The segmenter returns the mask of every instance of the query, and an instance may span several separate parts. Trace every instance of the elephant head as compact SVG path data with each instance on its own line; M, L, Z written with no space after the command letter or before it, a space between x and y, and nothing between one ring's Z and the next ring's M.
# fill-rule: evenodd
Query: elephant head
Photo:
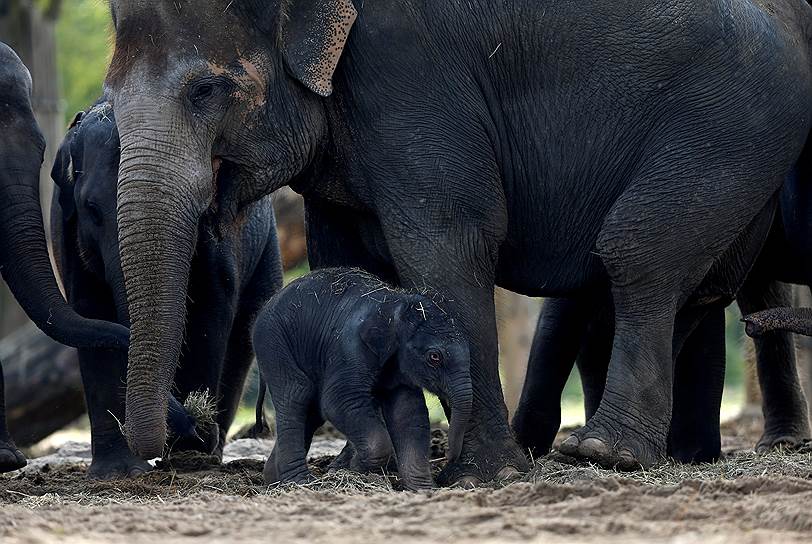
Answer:
M76 314L66 302L58 288L47 250L39 194L39 175L45 144L33 115L30 98L32 82L28 71L13 51L0 43L0 132L2 139L0 146L0 270L15 297L35 324L47 334L62 343L78 347L127 348L128 332L125 327L111 323L86 319Z
M259 1L197 0L190 2L111 0L111 10L116 34L114 54L106 81L116 113L121 143L117 210L122 271L127 292L131 326L125 429L132 451L146 459L160 454L164 442L166 402L182 343L187 284L199 220L206 211L225 221L234 220L246 205L284 185L310 165L328 135L322 98L332 91L331 81L356 14L351 0L281 0Z
M119 161L119 140L113 111L108 102L101 101L86 112L81 112L76 115L59 149L50 175L55 183L55 203L58 207L61 232L75 255L69 257L81 260L76 265L93 275L101 282L109 286L116 309L117 321L125 325L129 324L124 283L120 265L117 220L117 184Z
M374 318L365 320L360 336L367 347L377 354L381 360L393 359L397 363L399 372L408 383L436 393L451 406L451 417L448 440L449 446L447 456L449 461L455 460L460 454L464 434L470 421L472 401L472 385L470 371L470 356L468 342L455 326L453 320L433 298L420 294L411 294L396 303L383 304Z

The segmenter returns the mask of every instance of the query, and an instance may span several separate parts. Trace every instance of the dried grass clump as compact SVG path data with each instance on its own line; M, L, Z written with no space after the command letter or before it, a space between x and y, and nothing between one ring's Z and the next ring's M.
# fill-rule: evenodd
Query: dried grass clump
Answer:
M208 389L201 391L196 391L189 394L184 404L187 411L196 421L198 428L212 426L216 423L217 409L217 403L215 398L211 396Z
M292 492L303 491L326 494L341 495L370 495L380 493L394 493L393 488L389 478L383 474L361 474L345 470L330 471L307 484L296 484L292 483L276 484L269 486L265 494L274 497Z
M764 454L758 454L754 452L742 452L728 455L717 462L691 465L669 461L649 469L626 472L619 472L607 469L591 464L577 464L573 459L556 452L537 460L532 469L522 480L530 483L545 482L559 484L591 481L608 480L634 482L649 486L675 486L687 481L714 482L750 478L774 477L808 479L812 479L812 450L807 447L800 450L780 449Z

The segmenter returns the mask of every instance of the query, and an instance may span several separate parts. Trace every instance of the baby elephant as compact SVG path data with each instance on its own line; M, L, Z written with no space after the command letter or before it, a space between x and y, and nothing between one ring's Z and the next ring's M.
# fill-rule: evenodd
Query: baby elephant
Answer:
M401 479L408 490L433 487L428 456L430 436L428 415L422 389L435 393L449 404L452 411L449 435L449 460L458 457L471 411L472 395L468 344L442 307L439 298L390 287L374 276L357 269L321 269L291 283L268 303L258 317L253 339L262 378L268 385L276 411L277 442L264 468L265 482L307 482L313 478L305 463L314 431L327 419L349 439L347 451L354 451L351 467L360 470L373 470L384 466L394 450Z
M150 467L130 451L118 425L125 417L125 384L128 378L144 372L156 383L168 379L182 402L192 393L207 390L216 404L215 423L202 428L199 437L194 422L174 398L169 397L168 421L173 432L172 451L194 449L220 454L238 405L245 377L253 358L250 339L256 314L281 286L282 273L271 201L267 197L242 211L235 224L221 218L214 207L201 219L190 275L184 344L178 368L128 368L126 353L84 349L78 352L91 425L92 461L88 474L96 478L114 478L138 474ZM129 325L129 304L119 252L117 218L117 188L120 141L111 105L101 100L86 114L78 114L59 150L52 174L56 184L51 221L55 255L69 301L80 314ZM221 170L221 182L234 174ZM182 323L185 315L176 317Z

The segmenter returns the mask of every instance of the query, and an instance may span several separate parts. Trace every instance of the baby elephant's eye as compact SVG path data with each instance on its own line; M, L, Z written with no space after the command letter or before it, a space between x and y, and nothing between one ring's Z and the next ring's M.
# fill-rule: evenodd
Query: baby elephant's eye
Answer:
M443 354L439 350L433 349L428 351L426 356L427 358L427 362L432 366L437 367L441 365L443 361Z

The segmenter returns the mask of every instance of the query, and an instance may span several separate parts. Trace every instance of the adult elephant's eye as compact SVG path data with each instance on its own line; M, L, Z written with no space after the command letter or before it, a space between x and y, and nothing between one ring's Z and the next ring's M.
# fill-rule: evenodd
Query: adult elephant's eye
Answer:
M214 87L209 83L204 83L195 86L191 90L190 95L190 99L193 103L198 104L208 98L212 95L214 91Z
M427 351L426 358L428 364L434 367L437 367L441 365L443 361L443 355L441 351L434 349Z
M233 89L233 82L226 77L222 76L211 77L207 76L189 84L187 91L187 98L190 104L197 110L210 110L222 107Z

